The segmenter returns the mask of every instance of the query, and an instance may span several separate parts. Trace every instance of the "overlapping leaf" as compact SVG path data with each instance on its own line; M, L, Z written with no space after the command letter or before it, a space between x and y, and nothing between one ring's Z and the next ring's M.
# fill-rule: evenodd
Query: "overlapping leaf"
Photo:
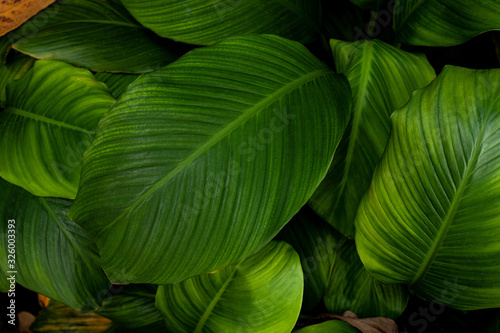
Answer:
M311 211L309 207L305 206L299 212L279 233L275 238L285 241L293 247L300 257L304 276L304 292L302 310L313 310L322 300L325 294L330 274L335 261L336 253L338 247L343 238L340 234Z
M394 26L399 42L414 45L439 46L449 46L461 44L481 33L492 30L500 30L500 2L497 0L484 0L472 2L468 0L397 0L396 8L394 18Z
M354 236L354 217L362 196L369 186L373 171L383 152L390 132L390 116L392 112L406 103L413 91L426 85L436 76L434 71L424 56L408 53L377 40L351 43L334 40L330 40L338 72L346 75L351 85L353 96L353 106L350 124L340 144L329 172L309 202L310 206L323 218L345 235Z
M369 12L361 9L353 4L348 0L339 0L341 1L329 2L324 2L322 9L322 23L321 27L326 49L330 48L329 43L330 39L351 40L359 40L364 33L365 22L370 19Z
M166 68L138 78L100 122L96 137L85 156L81 185L70 216L94 236L98 244L106 272L113 282L152 283L164 284L181 281L189 277L213 271L243 259L272 238L305 203L326 173L336 147L347 124L350 108L350 91L346 79L330 70L299 44L276 36L251 35L227 40L215 46L194 50Z
M7 107L0 115L0 176L12 183L22 187L36 195L73 199L76 195L80 175L82 155L92 140L98 122L105 112L109 110L115 101L104 84L96 80L89 70L76 68L63 62L53 61L37 61L31 71L18 80L12 82L7 88Z
M165 321L168 331L173 333L226 332L237 332L243 330L254 332L265 332L286 333L290 332L294 326L300 311L303 288L303 278L299 257L287 243L273 241L267 245L254 255L239 263L225 268L212 274L196 276L178 284L159 286L157 295L156 304L165 317Z
M33 65L35 59L29 57L21 56L23 57L18 57L14 60L6 64L0 64L0 105L4 104L6 100L6 88L9 82L16 80L23 76Z
M340 315L349 310L355 313L361 318L378 316L395 318L403 312L406 306L408 298L405 286L394 284L390 285L382 284L366 271L358 255L353 241L349 240L341 235L305 207L284 228L277 237L291 244L300 256L305 278L304 302L303 309L310 310L324 298L324 304L329 312Z
M95 78L100 81L105 83L115 98L118 98L135 79L137 79L138 75L130 74L112 73L100 72L95 74Z
M104 71L134 73L150 72L175 60L182 54L178 44L157 37L153 33L136 22L117 0L70 0L56 3L36 16L14 32L7 35L14 43L13 48L39 59L60 60L96 71Z
M129 285L123 287L123 290L114 292L111 288L111 297L108 297L103 301L102 308L95 313L110 319L115 323L132 330L136 332L154 333L155 332L162 333L166 331L163 316L155 306L155 297L157 290L157 286L153 285Z
M237 0L190 0L181 2L174 0L122 0L125 6L134 17L146 27L156 32L160 36L187 43L201 45L211 45L229 37L251 33L273 34L302 42L309 42L319 32L320 16L320 0L255 0L251 1Z
M356 243L362 260L369 271L384 282L408 283L422 298L433 299L459 309L476 309L500 306L500 207L497 203L500 196L500 157L499 153L500 139L500 70L473 70L448 66L432 84L416 92L406 106L392 115L393 130L383 157L375 173L371 186L361 202L356 219Z
M408 295L405 287L398 284L385 284L381 283L366 271L357 253L354 242L345 238L340 244L336 252L335 260L328 283L325 295L324 302L327 309L332 313L341 314L347 310L352 311L361 318L374 317L382 317L397 318L404 310L407 304L408 299Z
M101 271L100 266L100 260L96 245L82 228L67 218L67 213L72 201L60 199L35 197L26 191L5 181L0 179L0 246L0 259L4 264L1 268L3 276L8 271L15 271L16 282L27 288L79 310L88 310L96 308L102 301L102 294L106 294L109 282ZM15 245L15 262L14 267L7 266L7 255L12 253L7 252L8 234L15 235ZM15 220L15 233L9 232L7 220Z

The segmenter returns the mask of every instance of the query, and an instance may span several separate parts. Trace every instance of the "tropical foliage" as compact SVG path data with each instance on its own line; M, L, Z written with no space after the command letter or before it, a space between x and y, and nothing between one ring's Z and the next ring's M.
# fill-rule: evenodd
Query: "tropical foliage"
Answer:
M43 320L58 326L55 313L69 313L62 305L108 318L94 327L111 332L390 332L455 331L494 332L500 324L500 40L500 4L495 0L470 2L463 0L250 0L67 0L31 7L24 1L0 4L0 21L10 22L0 30L0 152L0 291L12 291L11 280L54 301L33 327L43 332Z

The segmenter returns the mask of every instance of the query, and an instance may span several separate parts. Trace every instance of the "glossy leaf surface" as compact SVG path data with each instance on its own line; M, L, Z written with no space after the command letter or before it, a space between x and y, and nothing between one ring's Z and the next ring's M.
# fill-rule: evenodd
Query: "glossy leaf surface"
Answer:
M81 185L70 216L94 236L98 244L106 272L113 282L154 283L164 284L181 281L189 277L214 271L243 259L268 242L305 203L325 174L347 123L350 107L350 91L345 77L335 74L299 44L279 37L251 35L227 40L215 46L195 50L160 71L144 75L135 81L100 122L96 137L85 156Z
M500 70L473 70L447 66L432 84L416 92L406 106L392 115L393 130L383 157L376 171L370 188L363 198L356 219L356 242L360 256L368 271L385 283L407 283L421 297L438 301L457 309L476 309L500 306L500 227L498 199L500 195L500 158L498 148L500 144Z

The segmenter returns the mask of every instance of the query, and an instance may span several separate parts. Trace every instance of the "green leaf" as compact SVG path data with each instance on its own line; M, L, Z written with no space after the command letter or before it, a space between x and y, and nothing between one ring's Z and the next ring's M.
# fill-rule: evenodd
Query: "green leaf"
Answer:
M131 74L109 73L104 72L100 72L95 74L95 78L100 81L105 83L115 98L118 98L127 88L130 84L138 78L138 75Z
M141 73L153 71L177 59L181 54L179 46L172 42L163 40L136 22L133 18L117 0L69 0L56 3L40 13L13 33L7 36L14 41L13 48L39 59L60 60L96 71L104 71L134 73Z
M319 324L308 326L293 332L296 333L358 333L361 332L349 324L345 322L338 320L330 320Z
M196 49L165 68L138 78L100 122L95 139L85 155L80 191L69 215L94 236L98 244L106 272L113 282L148 283L166 284L181 281L189 277L210 272L239 261L257 250L272 238L306 202L327 171L337 145L347 124L350 110L350 91L345 77L334 73L299 44L276 36L251 35L227 40L213 47Z
M96 81L91 72L57 61L37 61L32 70L18 80L11 83L7 88L7 107L0 115L0 176L12 183L22 187L38 196L47 196L73 199L76 195L80 175L82 154L90 144L99 120L115 101L104 84Z
M336 64L337 72L345 74L350 82L353 95L353 102L351 120L327 175L309 202L314 211L346 236L354 236L354 219L358 205L364 193L368 189L373 171L383 152L390 132L390 116L392 112L406 103L413 91L426 85L436 76L425 56L408 53L377 40L351 43L331 39L331 45Z
M9 82L17 80L23 76L33 65L35 59L28 57L18 57L14 60L6 64L0 63L0 107L6 100L6 88Z
M408 104L392 115L392 132L384 155L374 174L373 180L359 207L356 219L356 243L360 256L368 271L385 283L408 283L416 294L425 299L433 299L455 308L464 310L496 307L500 306L500 228L498 197L500 193L500 160L498 150L500 142L500 70L473 70L447 66L432 84L414 93Z
M336 252L340 242L343 237L330 226L319 218L309 207L305 206L293 218L279 233L275 238L285 241L292 246L299 255L304 273L304 295L303 299L302 310L313 310L322 300L325 294L331 269L335 261Z
M471 2L467 0L397 0L394 16L394 28L397 34L398 41L405 44L431 46L451 46L461 44L475 36L487 31L500 29L500 2L496 0L484 0Z
M166 328L171 332L197 333L202 332L239 332L243 330L250 332L291 332L299 315L303 288L303 280L299 257L287 243L273 241L256 254L237 264L229 266L212 274L197 276L177 284L160 286L157 293L156 304L165 317Z
M229 37L251 33L266 34L274 34L304 43L312 40L319 31L319 24L321 20L321 2L317 0L255 0L251 1L237 0L190 0L180 2L176 0L121 0L130 13L143 25L152 30L160 36L187 43L201 45L212 45Z
M3 264L1 268L4 274L10 275L9 271L16 271L15 276L17 282L27 288L78 310L89 310L99 306L109 287L109 283L100 268L100 260L96 245L82 228L67 218L67 213L72 201L60 199L35 197L26 191L5 181L0 179L0 244L0 259ZM12 239L11 243L15 244L14 253L7 252L9 242L8 239ZM8 259L15 259L14 267L7 266ZM7 222L14 219L14 223ZM15 225L14 229L8 225Z
M335 261L333 268L330 275L324 301L325 305L329 312L340 314L347 310L354 312L361 318L376 317L382 317L397 318L404 310L408 301L408 295L405 287L397 284L383 284L368 273L364 267L356 251L355 243L345 238L340 244L336 252Z
M397 318L404 310L408 300L408 296L405 286L394 284L390 285L382 284L366 271L356 251L354 242L344 237L308 209L304 207L285 227L277 237L291 244L300 256L304 274L305 286L303 310L312 310L324 297L324 303L329 312L340 315L349 310L361 317L386 317Z
M4 36L0 37L0 63L1 63L5 64L7 56L10 51L11 47L11 42L8 36L8 35L6 36Z
M127 285L118 290L114 291L115 294L105 299L100 310L96 311L96 313L107 318L111 319L114 323L130 329L136 332L141 332L152 333L157 332L162 333L166 331L163 315L155 306L155 297L157 290L157 286L151 285ZM113 294L113 289L110 290Z

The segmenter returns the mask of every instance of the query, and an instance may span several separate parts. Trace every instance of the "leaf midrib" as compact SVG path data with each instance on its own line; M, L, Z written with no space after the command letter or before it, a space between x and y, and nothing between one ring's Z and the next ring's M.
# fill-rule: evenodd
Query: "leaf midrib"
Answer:
M194 331L194 333L200 333L202 330L206 322L212 313L214 308L229 285L233 280L236 273L239 267L243 261L239 263L238 263L223 285L221 287L210 303L201 317Z
M465 191L468 186L474 170L477 165L479 157L481 151L481 147L484 135L484 127L480 133L473 149L469 164L466 166L464 175L450 205L450 207L437 233L435 238L419 268L415 275L411 281L409 286L413 286L421 280L433 262L443 242L458 210L459 205Z
M48 124L57 126L77 131L93 136L96 131L91 131L83 128L60 121L50 118L29 112L24 110L9 106L3 111L12 114L21 116L26 118L43 122Z
M245 123L251 118L257 115L268 106L294 90L299 88L306 83L325 75L332 73L329 69L321 69L310 73L290 82L245 111L238 117L227 125L194 151L182 161L173 169L146 191L142 194L117 217L101 229L102 232L111 227L116 223L124 216L134 209L147 198L153 194L157 190L185 168L189 166L197 158L212 147Z

